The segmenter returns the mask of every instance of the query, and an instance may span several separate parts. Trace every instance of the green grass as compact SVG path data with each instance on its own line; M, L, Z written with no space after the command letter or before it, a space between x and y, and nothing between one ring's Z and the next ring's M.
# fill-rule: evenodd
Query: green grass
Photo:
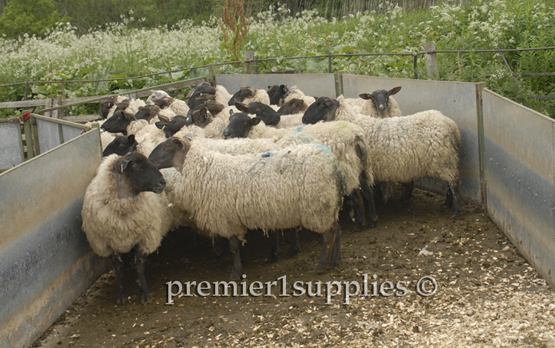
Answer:
M314 11L305 11L292 18L286 9L273 9L249 19L249 33L242 48L255 50L257 58L322 55L329 53L382 53L387 52L410 53L422 51L424 43L434 41L438 50L467 50L544 47L555 46L555 12L553 1L513 0L472 0L463 7L446 2L430 9L406 12L385 1L379 12L361 13L338 19L327 20ZM138 29L127 19L102 31L95 31L79 37L72 25L62 24L43 39L26 37L15 40L0 39L0 84L38 80L64 79L69 80L127 77L230 60L230 54L224 47L216 17L199 25L193 25L191 21L184 21L172 29ZM441 80L476 82L485 81L490 89L516 101L520 94L512 77L507 77L509 71L498 53L437 54ZM347 73L378 76L414 78L413 57L373 57L333 58L333 70ZM66 98L113 93L170 82L167 75L118 82L66 84ZM514 73L555 72L555 50L543 51L504 53ZM328 73L327 58L321 59L285 60L259 63L259 72L301 69L306 73ZM555 76L516 78L524 96L555 94ZM528 100L530 107L551 117L555 117L555 99ZM33 85L31 98L41 98L61 93L59 85ZM25 86L14 88L0 88L0 101L12 101L24 99ZM207 73L206 69L187 71L173 75L174 80L186 79ZM239 66L217 67L216 73L232 73L243 71ZM426 78L425 60L419 58L417 70L419 78Z

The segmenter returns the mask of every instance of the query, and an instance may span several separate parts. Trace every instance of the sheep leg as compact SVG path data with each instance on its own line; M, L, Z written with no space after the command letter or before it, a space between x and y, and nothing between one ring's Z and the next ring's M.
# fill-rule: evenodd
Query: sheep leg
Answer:
M317 273L323 273L326 269L329 262L332 256L333 248L336 237L336 231L339 227L337 222L335 222L333 227L327 232L321 235L323 240L321 253L319 259L319 263L317 267Z
M281 230L277 231L273 230L269 232L269 236L271 249L269 259L270 262L277 262L280 251L279 244L279 236L281 232Z
M241 247L241 243L236 235L228 238L229 240L230 247L233 257L232 255L233 262L233 266L231 274L231 278L236 280L240 280L241 276L242 268L240 251Z
M140 288L139 300L143 305L151 301L151 294L149 289L146 283L145 272L145 266L147 255L145 254L139 254L137 250L134 250L134 265L137 273L137 277Z
M451 188L449 187L447 191L446 198L445 202L443 203L442 207L452 207L453 205L453 196Z
M298 232L298 228L297 228L288 229L291 231L291 246L288 252L288 256L293 256L297 255L300 250L300 244Z
M402 186L402 193L400 201L403 202L408 202L412 196L413 184L413 182L408 182L410 183L403 183Z
M221 259L222 256L224 251L224 238L219 236L215 236L213 240L213 249L215 257L216 261L217 260Z
M112 262L114 266L117 275L118 285L116 304L124 304L128 297L126 288L125 284L124 273L124 263L121 254L112 254Z
M363 195L367 205L367 209L369 218L368 227L371 228L375 228L377 224L378 218L375 205L373 189L369 186L366 180L361 180L361 187Z
M363 227L367 225L365 217L364 204L363 195L362 197L361 189L357 189L350 195L350 199L354 202L355 222L355 231L362 231Z
M455 217L460 215L460 211L461 203L460 204L461 200L462 202L460 190L459 183L457 180L454 184L449 184L449 190L451 191L452 197L453 212L452 217Z
M339 265L341 260L341 254L340 249L341 241L340 243L341 237L341 233L340 228L338 223L335 227L334 225L335 231L335 237L333 246L332 251L331 258L329 266L331 268L335 267Z

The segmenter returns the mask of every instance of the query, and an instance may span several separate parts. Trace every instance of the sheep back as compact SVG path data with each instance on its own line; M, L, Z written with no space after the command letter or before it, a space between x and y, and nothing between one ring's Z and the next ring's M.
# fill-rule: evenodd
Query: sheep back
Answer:
M290 147L260 155L245 155L237 156L209 151L203 148L202 142L193 141L182 169L182 180L176 188L182 208L191 213L198 228L205 231L210 235L217 235L228 238L234 235L242 239L248 229L282 229L301 226L318 233L327 232L337 220L344 192L345 179L338 167L337 161L330 150L320 145L306 145Z

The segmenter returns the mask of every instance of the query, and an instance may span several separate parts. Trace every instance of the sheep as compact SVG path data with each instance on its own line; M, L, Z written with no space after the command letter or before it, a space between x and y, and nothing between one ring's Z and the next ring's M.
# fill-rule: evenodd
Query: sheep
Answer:
M121 96L111 96L100 101L101 107L101 115L102 119L105 119L112 115L116 109L117 108L116 103L120 102L126 99L125 97Z
M392 96L400 91L402 87L395 87L390 90L378 90L371 93L364 93L359 95L365 102L363 103L359 113L361 114L379 118L402 116L401 110L398 104Z
M116 154L122 156L129 152L135 151L138 144L133 133L132 135L126 136L120 135L116 135L113 141L109 143L103 151L103 157L106 157L112 154Z
M145 265L146 257L158 248L163 237L170 228L171 218L167 198L163 192L166 183L160 171L143 155L133 152L120 157L114 154L109 156L104 159L97 170L96 175L86 189L81 215L83 221L82 226L93 252L102 257L111 257L118 277L117 303L122 305L127 299L127 292L124 279L124 265L121 254L132 253L140 287L139 299L142 304L150 302L151 298L150 292L145 279Z
M217 102L224 105L228 105L229 100L233 97L232 96L223 85L216 85L215 90L216 88L216 92L215 94L216 98L216 102Z
M308 106L304 100L296 98L291 98L293 99L290 99L285 103L277 110L278 114L282 115L290 115L302 113L308 108Z
M147 99L147 102L154 102L154 100L171 97L168 93L162 90L153 90L152 89L151 94Z
M288 89L288 91L280 101L279 105L282 106L290 100L293 99L298 99L303 100L306 107L310 106L317 99L313 97L305 95L296 85L292 87Z
M135 134L138 130L145 126L149 124L146 120L136 120L134 115L128 113L124 111L120 110L111 117L101 124L101 128L105 131L112 133L121 133L125 135L131 134Z
M262 89L257 90L257 89L250 87L241 87L240 90L235 93L228 102L228 105L233 106L237 102L241 102L247 105L253 102L260 102L267 105L270 105L270 99L267 92Z
M288 90L287 86L282 84L283 85L278 85L268 86L267 94L269 95L270 101L270 105L278 105L279 107L281 100L289 90Z
M153 100L154 104L157 105L162 109L168 108L172 111L177 115L186 116L189 110L189 107L186 102L182 100L169 97L166 97Z
M321 145L304 144L256 155L230 155L207 150L203 145L202 139L189 140L172 137L155 149L149 158L160 168L167 166L168 161L182 173L182 179L176 185L177 204L184 210L190 213L197 227L209 236L220 236L229 239L234 263L231 275L233 279L241 279L241 262L238 249L248 229L274 230L300 226L325 236L317 271L324 272L328 263L331 268L340 261L340 234L338 216L345 191L345 178L339 167L337 160L330 150Z
M167 122L156 122L155 126L164 131L166 138L168 138L172 136L176 133L180 131L183 127L188 126L194 125L197 127L203 128L205 127L214 120L211 112L205 107L203 109L197 110L187 117L178 116L174 117L171 121Z
M366 222L362 195L366 196L368 203L368 213L370 217L370 227L375 227L377 217L371 193L371 188L374 184L374 176L371 162L367 161L366 150L367 146L364 140L364 132L362 128L349 122L336 122L290 128L278 129L264 126L257 117L251 118L242 112L230 116L230 123L223 133L225 139L238 137L243 138L248 137L252 139L263 138L270 138L274 141L282 143L288 141L299 142L298 135L305 134L315 141L329 148L339 160L340 166L347 179L347 193L355 203L356 224L355 229L360 231ZM311 140L304 139L304 143Z
M252 102L247 105L243 103L237 102L235 105L239 110L249 114L254 114L263 121L266 125L271 126L276 126L280 121L280 115L272 108L269 105L258 102Z
M449 185L448 198L445 205L453 205L453 216L458 216L461 202L459 184L458 157L461 140L460 132L455 122L436 110L428 110L411 115L401 117L377 118L356 114L341 95L337 100L325 97L320 98L306 110L302 123L312 124L321 121L342 120L358 124L364 129L366 141L368 145L368 156L373 168L375 181L406 183L426 177L441 179Z

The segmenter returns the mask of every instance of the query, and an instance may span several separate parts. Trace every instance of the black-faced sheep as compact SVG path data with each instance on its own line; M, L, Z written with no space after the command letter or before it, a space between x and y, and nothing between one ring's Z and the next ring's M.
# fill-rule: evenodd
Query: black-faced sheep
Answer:
M373 168L375 181L406 183L426 177L436 178L444 181L448 184L450 193L449 200L453 207L453 215L458 215L460 206L459 173L458 167L461 138L457 124L437 110L429 110L406 116L379 119L355 113L341 95L337 100L325 97L320 98L308 108L304 115L303 122L309 124L321 121L344 120L359 125L364 129L366 141L368 145L368 156Z
M119 156L123 156L129 152L135 151L138 144L133 134L128 136L116 135L114 139L111 143L107 145L103 152L103 157L106 157L112 154L116 154Z
M334 267L340 259L340 234L338 216L345 191L345 178L333 153L322 145L306 144L255 155L230 155L208 150L203 146L202 139L189 140L172 137L155 149L149 158L160 168L174 165L182 174L182 179L175 187L177 202L181 209L190 213L198 229L210 236L221 236L229 239L234 261L232 277L239 280L241 273L241 262L238 249L248 229L275 230L300 226L325 236L317 270L322 273L328 264Z
M118 277L117 303L124 303L127 299L127 294L124 278L124 264L121 256L131 251L140 286L139 300L143 303L149 302L151 298L150 292L145 279L145 267L146 257L158 248L163 237L169 229L172 221L166 196L162 193L166 183L160 171L143 155L133 152L121 157L114 154L105 158L99 167L95 176L86 190L82 211L83 228L92 249L96 254L102 257L111 257Z
M341 168L347 179L347 193L355 204L356 224L356 229L360 231L366 223L362 194L368 199L368 212L370 219L370 227L374 227L377 220L374 203L372 197L372 189L374 182L372 163L367 160L365 136L362 128L354 124L347 122L322 123L318 124L291 128L274 128L263 125L257 117L251 118L243 113L238 113L231 116L229 124L224 132L224 139L248 137L252 139L267 138L279 143L287 142L291 144L314 141L330 149L338 159ZM308 135L310 139L300 137L304 134Z

